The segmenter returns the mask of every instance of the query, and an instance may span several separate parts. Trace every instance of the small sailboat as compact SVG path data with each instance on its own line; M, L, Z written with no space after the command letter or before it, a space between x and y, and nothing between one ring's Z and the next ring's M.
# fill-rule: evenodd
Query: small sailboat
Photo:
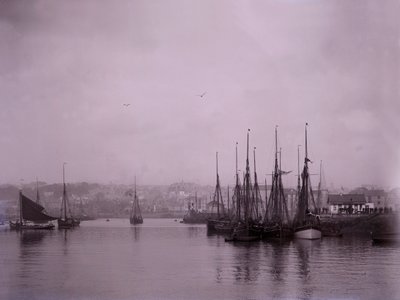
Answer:
M70 209L68 197L66 188L65 177L65 162L63 165L63 192L61 210L61 215L57 222L58 222L58 228L61 229L68 229L76 227L80 225L80 220L73 217Z
M55 225L51 221L58 219L50 216L45 212L45 208L24 195L20 189L19 196L19 221L10 221L9 225L11 230L34 229L54 229Z
M321 230L320 218L317 214L318 210L315 203L312 189L311 185L310 176L308 168L308 163L311 160L308 158L307 143L307 129L308 123L306 123L305 130L305 157L303 170L301 176L302 184L299 196L297 210L294 222L294 232L295 238L306 239L312 240L315 239L320 239L322 235Z
M143 223L143 219L142 217L138 199L136 191L136 176L135 178L135 182L134 195L133 193L134 198L132 202L132 205L130 215L130 224L134 225ZM129 194L132 196L132 193Z

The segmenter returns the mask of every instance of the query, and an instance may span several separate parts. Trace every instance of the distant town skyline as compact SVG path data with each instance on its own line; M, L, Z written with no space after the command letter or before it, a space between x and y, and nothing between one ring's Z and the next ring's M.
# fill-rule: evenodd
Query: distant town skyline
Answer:
M207 185L215 185L215 153L219 151L219 169L222 186L233 184L235 174L235 145L238 141L239 169L245 169L246 131L250 129L250 166L253 173L253 148L256 147L257 171L260 183L270 182L274 153L274 128L278 125L278 147L282 149L282 169L292 172L284 177L284 186L295 187L297 178L297 148L300 144L300 169L304 158L304 126L308 121L310 173L317 174L322 159L326 185L350 188L368 184L386 187L400 186L400 99L400 25L398 1L256 1L124 1L99 3L93 0L67 2L40 0L36 1L0 1L0 108L0 184L36 181L36 177L48 183L62 182L62 164L66 162L66 182L133 183L135 174L139 185L152 184L167 185L181 180ZM318 176L312 176L313 185L318 185Z

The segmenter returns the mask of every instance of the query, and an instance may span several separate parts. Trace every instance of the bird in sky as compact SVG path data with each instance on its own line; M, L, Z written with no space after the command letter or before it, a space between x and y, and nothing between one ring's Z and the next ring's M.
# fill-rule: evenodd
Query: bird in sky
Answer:
M203 93L196 96L199 96L197 97L203 98L206 94L206 92Z
M131 103L124 103L123 106L128 107L130 104Z

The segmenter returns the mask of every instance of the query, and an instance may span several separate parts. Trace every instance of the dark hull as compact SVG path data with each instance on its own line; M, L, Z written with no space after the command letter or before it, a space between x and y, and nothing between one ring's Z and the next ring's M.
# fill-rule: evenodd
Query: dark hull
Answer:
M284 226L267 226L263 228L262 235L262 239L266 240L273 239L283 239L292 238L293 236L293 231L290 227Z
M183 223L190 224L206 224L207 222L207 215L202 213L189 213L189 214L184 216L183 219Z
M138 224L142 224L143 222L143 218L141 217L133 217L131 218L130 219L130 224L134 225Z
M10 229L13 230L53 230L55 227L55 225L51 223L41 224L22 224L22 225L18 222L10 222Z
M76 219L69 218L65 220L61 219L58 219L57 221L59 230L60 229L70 229L76 227L78 227L80 225L80 221Z
M260 229L256 226L252 226L238 225L233 228L233 231L230 237L226 238L225 241L231 241L246 242L257 241L261 239L261 233Z
M231 234L234 226L230 220L222 220L212 219L208 219L207 222L207 232L213 234Z
M396 244L400 243L400 233L393 233L387 232L389 233L373 233L372 235L372 239L374 243L378 243L383 244L383 243L388 244Z

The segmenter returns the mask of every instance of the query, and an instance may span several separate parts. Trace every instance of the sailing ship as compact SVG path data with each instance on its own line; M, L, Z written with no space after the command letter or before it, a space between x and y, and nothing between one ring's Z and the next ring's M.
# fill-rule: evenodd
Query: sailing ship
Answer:
M10 229L16 230L29 229L54 229L55 225L51 221L58 219L48 215L47 214L43 206L35 202L23 194L21 189L19 195L19 220L14 222L10 220Z
M249 135L250 129L248 129L247 136L247 145L246 168L246 172L244 176L243 185L237 205L238 210L238 214L236 217L237 221L233 228L233 231L230 237L227 238L226 241L242 241L247 242L259 240L261 237L261 233L258 220L255 214L256 209L255 208L256 204L254 199L254 195L251 183L250 173L249 158Z
M183 217L183 223L190 224L206 224L208 215L204 212L201 212L198 207L197 191L195 194L195 203L190 203L190 200L188 203L188 210L187 214Z
M226 233L230 233L232 229L231 221L225 213L224 205L222 195L219 176L218 167L218 152L216 152L216 185L212 203L212 209L211 216L207 220L207 231L210 235L210 233L219 233L223 234ZM216 206L217 210L216 216L213 210L214 206Z
M68 229L76 227L80 225L80 220L73 217L71 212L67 193L65 179L65 162L63 165L63 192L61 208L61 215L59 219L57 220L59 229Z
M284 190L282 180L282 174L288 174L289 172L282 171L281 166L281 150L279 153L279 166L278 163L277 132L277 127L275 127L275 158L274 171L272 175L272 183L271 190L267 206L267 210L265 215L263 232L262 235L263 239L279 239L286 238L292 236L292 230L290 226L290 219L287 205L284 193Z
M305 130L305 154L304 165L303 170L301 176L302 183L298 201L298 205L294 223L294 232L295 238L306 239L312 240L321 238L321 229L320 218L318 214L317 216L318 209L315 203L311 184L309 171L308 166L308 162L312 161L308 158L307 137L307 129L308 123L306 123Z
M142 217L138 199L136 189L136 176L135 178L135 182L134 191L134 195L133 193L134 198L132 202L132 205L130 215L130 224L134 225L143 223L143 219ZM130 191L130 196L132 196L132 194Z

